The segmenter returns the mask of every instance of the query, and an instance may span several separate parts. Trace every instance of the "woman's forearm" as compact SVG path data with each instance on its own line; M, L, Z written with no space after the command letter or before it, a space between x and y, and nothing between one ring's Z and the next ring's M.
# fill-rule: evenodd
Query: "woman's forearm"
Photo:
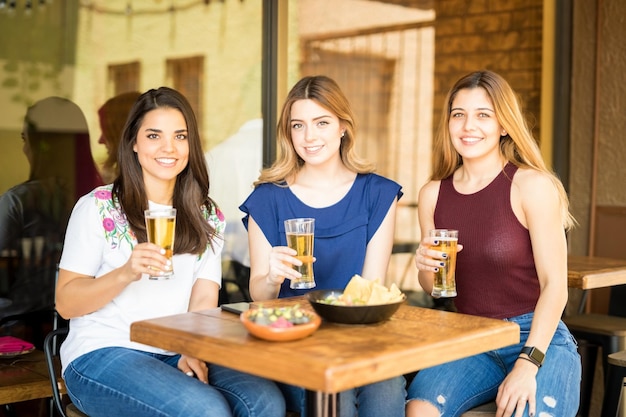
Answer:
M118 268L96 279L93 277L81 275L62 269L59 272L59 277L56 292L56 309L61 316L66 319L83 316L93 312L103 307L109 303L125 289L132 280L128 280L125 274Z

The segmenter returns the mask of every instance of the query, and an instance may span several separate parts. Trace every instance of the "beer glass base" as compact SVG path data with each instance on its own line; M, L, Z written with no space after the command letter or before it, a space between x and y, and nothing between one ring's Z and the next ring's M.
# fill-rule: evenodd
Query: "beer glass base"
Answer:
M158 275L154 276L151 275L147 278L150 280L168 280L174 277L174 276L173 272L162 275Z
M316 286L315 282L297 282L293 280L291 280L290 288L293 289L310 289L315 287Z
M435 298L446 298L455 297L457 296L457 292L453 290L449 290L435 291L435 290L430 294Z

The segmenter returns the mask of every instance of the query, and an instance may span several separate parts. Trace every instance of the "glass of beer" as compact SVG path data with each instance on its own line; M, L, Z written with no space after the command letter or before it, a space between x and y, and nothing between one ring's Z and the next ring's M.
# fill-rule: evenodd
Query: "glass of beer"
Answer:
M170 209L161 209L145 210L145 216L147 236L148 242L156 244L165 249L165 256L172 262L174 240L175 236L176 209L172 208ZM154 280L165 279L169 279L173 277L173 267L171 264L169 269L161 275L157 273L149 275L149 279Z
M429 232L429 236L436 238L438 243L430 248L439 251L444 252L448 255L443 260L444 266L440 266L434 277L433 288L431 295L436 298L449 297L453 297L457 295L455 278L456 258L457 253L458 231L447 229L436 229Z
M300 279L291 279L290 288L295 289L307 289L314 288L316 284L314 279L313 268L314 229L315 223L315 219L311 218L298 218L294 219L289 219L284 222L288 247L297 251L296 258L302 262L301 266L294 265L293 268L302 274Z

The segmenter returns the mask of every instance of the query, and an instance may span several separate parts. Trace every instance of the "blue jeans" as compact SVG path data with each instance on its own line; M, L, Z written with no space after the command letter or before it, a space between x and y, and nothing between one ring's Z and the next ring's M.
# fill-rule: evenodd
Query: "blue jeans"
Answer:
M419 371L408 388L408 400L418 399L426 401L436 406L443 417L455 417L472 408L495 399L499 385L511 370L528 337L533 313L515 317L508 320L518 323L521 331L519 344L514 345ZM581 361L574 339L564 323L560 322L545 356L545 360L536 377L537 384L536 399L536 416L548 416L571 417L575 416L579 406L581 375ZM528 417L527 405L523 416Z
M282 394L273 383L263 379L216 365L209 365L209 385L205 384L177 369L177 363L180 355L171 356L149 353L125 348L111 347L96 350L80 357L70 363L64 373L64 377L68 393L73 403L82 411L92 417L106 416L185 417L205 416L216 417L276 417L285 415L285 404Z
M339 410L339 417L393 417L404 416L406 395L405 386L405 378L402 376L341 392L338 396ZM288 410L300 412L300 417L307 417L306 408L306 397L304 388L278 383L279 387L285 396Z

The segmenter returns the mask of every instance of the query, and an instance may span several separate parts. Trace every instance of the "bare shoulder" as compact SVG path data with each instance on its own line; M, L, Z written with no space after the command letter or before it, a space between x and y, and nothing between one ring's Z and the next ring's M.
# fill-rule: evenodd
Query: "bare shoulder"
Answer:
M519 168L513 179L513 185L522 191L527 192L538 192L555 191L555 186L553 177L548 173L529 168Z
M555 183L555 178L548 173L529 168L520 168L515 175L513 181L513 202L517 199L525 206L545 206L552 203L557 204L559 193Z
M434 213L438 198L441 181L437 180L433 181L430 181L423 186L420 190L418 200L418 216L421 230L426 230L434 228Z
M437 199L439 192L441 180L437 180L435 181L430 181L423 185L419 193L419 204L425 204L434 203Z

